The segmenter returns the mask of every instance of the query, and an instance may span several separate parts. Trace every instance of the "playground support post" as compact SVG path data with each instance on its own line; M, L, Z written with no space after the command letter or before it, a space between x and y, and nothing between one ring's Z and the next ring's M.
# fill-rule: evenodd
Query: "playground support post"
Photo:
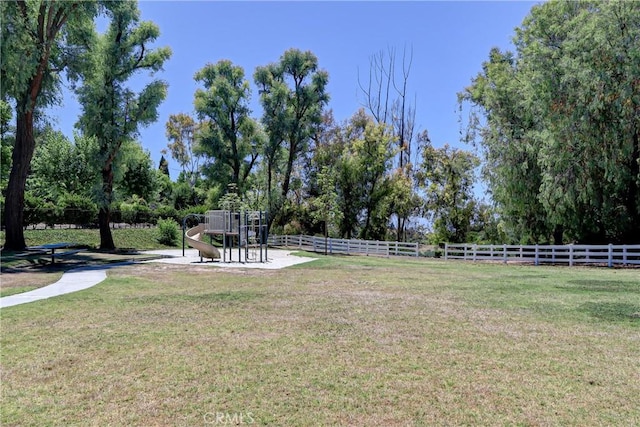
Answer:
M186 226L186 222L187 218L191 217L195 217L199 220L204 217L205 217L205 215L199 214L188 214L183 217L182 226L182 255L184 258L185 254L185 240Z

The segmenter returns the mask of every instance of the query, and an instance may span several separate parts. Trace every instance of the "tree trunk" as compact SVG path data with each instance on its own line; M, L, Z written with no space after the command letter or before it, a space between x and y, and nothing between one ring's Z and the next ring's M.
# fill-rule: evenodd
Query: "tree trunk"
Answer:
M287 199L288 193L289 191L291 178L293 170L293 165L295 157L295 153L297 150L297 144L290 143L289 149L289 153L287 163L287 165L284 178L283 183L281 196L283 201Z
M270 233L271 227L274 221L275 214L275 210L272 195L272 178L273 160L267 155L267 166L268 170L267 175L267 203L269 211L268 214L267 229Z
M100 235L100 249L107 250L114 250L115 246L112 235L110 225L110 208L113 190L113 172L111 163L109 161L102 170L103 190L105 198L104 204L100 209L98 218Z
M17 115L16 138L15 145L12 156L13 162L8 183L6 196L5 221L6 233L4 250L24 250L26 246L23 229L24 209L24 196L28 174L32 157L35 150L35 141L33 133L33 110L28 110ZM18 107L17 112L24 111L24 109Z
M107 250L114 250L115 246L112 235L110 225L110 209L108 206L100 208L98 219L99 224L100 240L100 249Z
M553 233L553 237L554 245L563 245L563 241L564 227L561 225L557 225L554 229Z

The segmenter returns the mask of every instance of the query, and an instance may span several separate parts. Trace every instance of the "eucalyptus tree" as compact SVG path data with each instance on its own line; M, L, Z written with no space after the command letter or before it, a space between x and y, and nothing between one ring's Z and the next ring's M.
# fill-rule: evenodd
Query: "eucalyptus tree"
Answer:
M99 209L100 247L104 249L115 249L109 225L114 185L114 175L123 173L120 169L121 158L120 153L123 144L130 142L138 135L140 127L154 122L157 118L157 108L166 95L167 85L163 81L154 80L148 84L137 94L126 86L128 80L141 71L153 73L159 71L172 53L168 47L152 49L148 46L159 37L159 28L151 22L140 22L138 4L132 1L107 2L107 12L110 22L107 31L102 35L94 34L94 44L83 73L83 84L78 90L78 96L83 109L77 126L88 136L94 137L98 143L100 156L99 161L101 184L98 201Z
M0 1L0 15L2 19L2 32L0 78L0 99L11 102L15 107L16 129L11 168L7 185L5 217L6 234L5 249L20 250L26 247L23 230L24 202L25 186L35 148L34 123L40 110L56 103L61 73L82 51L81 44L97 11L97 3L90 1L55 1L34 0L30 1Z
M585 242L640 241L640 54L640 10L634 2L608 2L602 1L568 2L552 1L534 7L514 36L516 54L493 51L487 67L460 96L480 108L480 118L470 122L470 129L480 131L479 139L489 159L495 160L496 172L490 185L500 204L524 223L527 217L543 218L544 227L552 231L556 241L568 240ZM510 60L501 72L497 68L502 58ZM525 187L520 193L511 190ZM510 202L509 194L517 194Z
M256 68L254 79L259 88L261 102L264 112L262 120L268 138L264 148L264 157L267 164L267 191L269 200L270 222L278 216L289 194L294 165L300 154L305 151L317 125L321 122L323 109L330 98L325 89L328 82L328 72L319 69L317 57L310 51L303 52L297 49L289 49L281 57L279 62ZM284 156L284 169L278 198L273 193L273 178L276 172L274 168L278 167L280 156Z
M471 85L458 95L461 104L466 102L470 103L469 120L464 139L468 142L476 144L482 149L483 161L482 174L487 183L493 199L499 206L502 218L514 232L518 240L524 243L546 241L554 228L539 197L539 192L542 181L542 170L538 160L540 143L536 135L540 126L541 111L537 113L531 104L522 81L525 77L520 74L517 61L513 54L495 48L490 51L489 59L482 65L483 71L474 78Z
M545 113L544 127L540 133L541 144L540 161L544 171L540 197L551 219L562 226L568 238L601 243L615 241L640 242L640 9L637 3L615 2L562 3L554 2L545 7L536 8L523 24L520 53L527 61L525 69L532 77L530 84L532 93L542 95L535 98Z
M422 160L418 174L419 183L425 195L425 212L433 225L435 237L438 242L444 241L453 242L465 242L470 231L476 203L473 194L473 190L475 169L479 166L479 159L471 152L453 148L448 145L438 149L429 144L424 144L422 151Z
M93 184L96 180L96 170L92 161L97 151L94 139L75 134L75 141L70 140L61 132L48 127L36 137L37 145L31 165L31 172L27 181L27 190L37 197L51 201L55 203L65 194L72 194L84 198L91 199Z
M328 126L325 136L317 140L313 159L316 183L314 198L322 201L327 204L327 209L319 211L330 213L330 200L336 200L342 212L331 217L337 222L340 235L349 238L355 235L368 239L385 239L388 228L393 198L398 190L397 183L388 172L395 156L393 134L385 124L377 123L361 109L344 124Z
M130 197L137 196L149 204L155 201L157 186L157 171L153 168L153 164L150 153L146 150L136 141L130 140L121 146L122 156L121 168L123 169L122 178L117 184L117 190L121 193L122 197Z
M182 112L177 114L171 114L166 124L166 135L169 140L167 147L172 158L177 161L181 168L181 172L192 187L194 187L200 172L200 163L201 157L197 152L197 135L201 126L189 115ZM163 154L167 151L163 149Z
M416 212L419 205L414 189L414 163L416 154L414 137L416 109L415 100L411 100L408 90L413 58L413 49L403 49L401 63L398 63L397 49L389 47L386 52L382 50L371 56L368 79L362 81L358 78L359 88L364 98L362 103L367 112L373 117L376 122L386 124L393 132L395 144L391 148L396 153L397 159L395 163L394 178L398 183L402 182L404 190L396 194L396 198L393 202L393 210L397 218L397 232L396 237L398 241L405 240L404 231L410 216Z
M195 94L195 109L203 125L200 132L198 150L210 160L208 164L203 165L204 172L222 188L226 188L229 183L235 185L240 197L247 190L249 177L252 172L262 150L264 136L259 125L250 115L249 103L251 94L249 82L245 78L243 67L233 65L230 60L222 60L214 64L209 64L196 73L195 80L203 85L205 89L198 89Z
M391 214L391 196L395 193L391 186L391 176L387 173L396 154L392 149L394 142L393 134L385 123L376 123L361 110L350 119L349 134L349 143L343 154L355 169L353 177L356 181L358 192L361 198L361 220L359 237L366 239L385 239L388 225Z

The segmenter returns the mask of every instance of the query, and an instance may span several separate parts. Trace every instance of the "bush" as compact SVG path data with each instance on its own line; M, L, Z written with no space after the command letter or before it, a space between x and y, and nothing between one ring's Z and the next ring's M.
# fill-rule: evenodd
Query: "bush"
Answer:
M173 206L161 205L156 207L153 211L153 215L155 216L156 222L161 219L172 219L178 222L182 222L178 212Z
M60 207L63 211L62 218L63 223L79 225L89 225L97 222L98 209L95 203L89 199L76 194L66 194L61 197L58 203Z
M157 239L159 243L169 246L177 246L180 227L173 219L159 219L157 223L158 237Z
M153 218L151 209L147 205L145 200L134 195L120 204L120 210L123 221L131 225L138 224L147 224L152 222Z

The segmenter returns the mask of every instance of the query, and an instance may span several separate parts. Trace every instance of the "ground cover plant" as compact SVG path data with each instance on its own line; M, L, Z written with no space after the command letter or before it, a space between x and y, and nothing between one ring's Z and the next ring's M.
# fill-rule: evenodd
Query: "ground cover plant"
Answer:
M318 261L278 271L239 270L147 264L112 269L106 282L81 292L2 310L1 356L2 378L1 425L214 425L221 422L272 425L637 425L640 421L637 397L640 393L640 282L638 270L490 265L428 260L320 256Z

